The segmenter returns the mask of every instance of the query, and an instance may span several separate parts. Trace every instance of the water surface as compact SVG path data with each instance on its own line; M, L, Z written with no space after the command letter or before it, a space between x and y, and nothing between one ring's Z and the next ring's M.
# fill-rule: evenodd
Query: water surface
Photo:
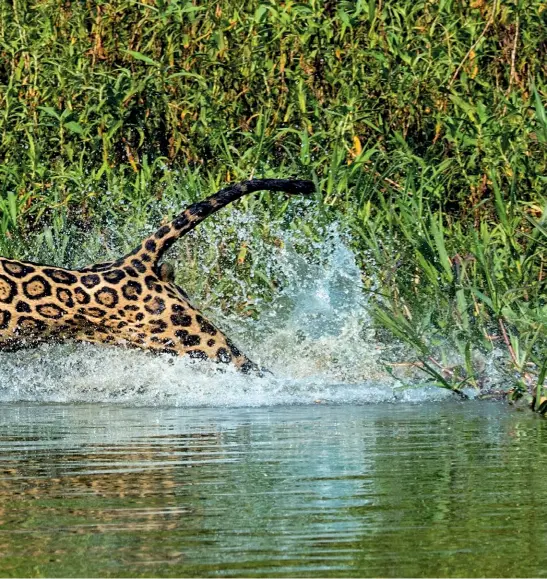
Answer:
M134 408L112 405L71 405L4 403L0 410L0 572L2 576L483 576L547 576L547 479L544 468L547 446L547 422L494 403L427 402L419 404L320 405L249 408Z

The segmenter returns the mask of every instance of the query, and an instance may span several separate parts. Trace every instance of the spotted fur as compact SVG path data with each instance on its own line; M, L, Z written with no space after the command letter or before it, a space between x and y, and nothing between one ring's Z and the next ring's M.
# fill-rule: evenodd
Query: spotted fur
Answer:
M233 364L245 372L256 367L223 333L191 304L186 293L174 283L174 270L166 263L160 263L165 251L178 239L193 229L208 216L244 195L260 190L281 191L291 194L311 194L314 189L313 183L307 181L262 179L248 181L225 188L203 201L193 204L168 224L161 227L128 255L114 262L101 263L79 270L73 270L0 258L0 352L34 346L45 341L72 339L78 341L127 346Z

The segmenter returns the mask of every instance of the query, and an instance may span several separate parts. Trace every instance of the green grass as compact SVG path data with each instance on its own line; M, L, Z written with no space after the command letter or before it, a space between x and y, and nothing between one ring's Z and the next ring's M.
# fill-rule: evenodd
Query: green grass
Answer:
M541 1L419 1L265 2L115 1L18 0L0 4L0 254L17 256L33 254L64 264L79 232L91 257L108 242L121 249L154 219L218 188L226 182L256 176L313 177L323 193L318 228L306 223L313 238L323 223L339 219L353 232L380 337L389 342L395 336L409 346L407 356L443 387L482 386L487 371L478 364L478 353L503 350L511 387L531 388L544 365L547 333L546 271L547 89L546 83L547 11ZM264 218L301 224L290 204L265 194L260 202L246 199L245 206ZM225 249L245 256L243 268L229 262L243 280L250 256L234 242ZM255 226L255 236L268 236L267 227ZM263 290L267 296L275 289L264 279Z

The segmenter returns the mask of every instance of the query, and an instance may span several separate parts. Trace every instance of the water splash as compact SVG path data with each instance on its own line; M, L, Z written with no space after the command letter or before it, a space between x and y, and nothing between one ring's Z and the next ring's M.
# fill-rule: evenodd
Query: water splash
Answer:
M375 343L361 283L361 274L352 252L347 246L336 228L331 228L314 260L298 254L290 240L277 250L273 262L287 283L256 320L250 320L242 324L232 317L227 320L232 335L242 342L247 341L250 355L272 370L276 375L288 378L318 378L329 382L357 383L367 380L386 381L386 375L378 363L379 345Z
M0 400L6 402L23 400L42 402L114 402L132 405L207 406L249 406L322 402L353 403L444 398L450 394L435 388L401 391L379 362L380 345L375 342L361 283L361 273L344 236L335 224L319 230L319 240L315 241L303 229L288 229L280 224L269 224L265 235L255 235L264 222L250 212L233 211L203 226L172 254L180 272L182 286L193 289L196 304L205 304L205 310L253 360L273 372L263 377L245 376L230 368L219 370L218 365L123 349L81 344L53 344L22 352L0 354ZM228 254L231 260L241 246L246 248L247 275L243 276L237 267L226 267L219 276L219 266ZM242 304L251 304L258 315L249 318L236 312ZM274 281L278 288L274 290L268 285ZM89 258L88 246L81 250ZM218 301L225 304L222 310L216 305Z
M115 403L136 406L232 406L236 407L293 404L336 403L416 402L426 400L441 400L451 396L448 392L432 387L404 390L395 389L386 381L370 379L355 383L333 382L320 374L304 378L294 378L272 375L262 377L246 376L230 368L220 371L216 365L205 362L195 362L182 358L178 359L165 355L156 356L145 352L120 350L116 348L82 344L45 346L15 354L0 354L0 402L30 401L44 403Z

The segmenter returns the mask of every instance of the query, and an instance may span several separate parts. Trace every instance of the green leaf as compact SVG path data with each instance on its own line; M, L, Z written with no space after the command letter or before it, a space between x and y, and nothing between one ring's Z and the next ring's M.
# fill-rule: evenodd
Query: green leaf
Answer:
M536 113L536 117L541 126L543 133L543 139L547 141L547 114L544 106L541 100L541 98L534 84L532 88L533 89L535 105Z
M141 53L136 51L129 50L125 50L126 54L127 53L135 59L146 63L147 64L154 66L161 67L161 63L160 63Z
M468 307L467 301L465 297L465 293L463 289L460 288L456 290L456 301L458 312L459 312L463 328L467 331L469 328L469 321L467 309Z
M194 79L200 83L201 84L206 85L206 82L204 77L200 75L194 73L186 72L181 72L175 73L169 76L168 75L167 80L171 81L170 80L182 77Z
M477 119L475 115L476 110L470 104L465 102L462 98L457 95L453 93L449 97L452 102L466 113L469 118L475 123Z
M430 220L430 224L433 236L434 237L437 251L441 264L450 282L452 282L454 277L450 260L445 247L442 218L440 214L438 223L433 215Z
M54 117L58 120L60 120L60 116L56 111L54 108L45 106L39 106L38 108L43 111L50 116Z
M80 124L74 121L70 121L64 124L64 126L68 129L74 133L82 135L84 134L84 131Z
M494 193L494 200L496 211L500 221L509 233L509 224L506 205L495 175L492 172L491 177Z
M14 192L13 191L9 191L7 195L8 197L8 203L10 215L13 225L15 226L17 222L17 198Z
M477 297L489 307L493 312L497 312L497 310L494 305L491 299L479 290L475 288L471 288L471 290L475 295Z
M257 9L255 12L254 19L256 23L260 22L267 11L268 11L269 7L263 4L261 4Z
M542 223L538 222L528 215L526 213L524 216L536 229L538 231L542 234L547 237L547 227L545 227Z

